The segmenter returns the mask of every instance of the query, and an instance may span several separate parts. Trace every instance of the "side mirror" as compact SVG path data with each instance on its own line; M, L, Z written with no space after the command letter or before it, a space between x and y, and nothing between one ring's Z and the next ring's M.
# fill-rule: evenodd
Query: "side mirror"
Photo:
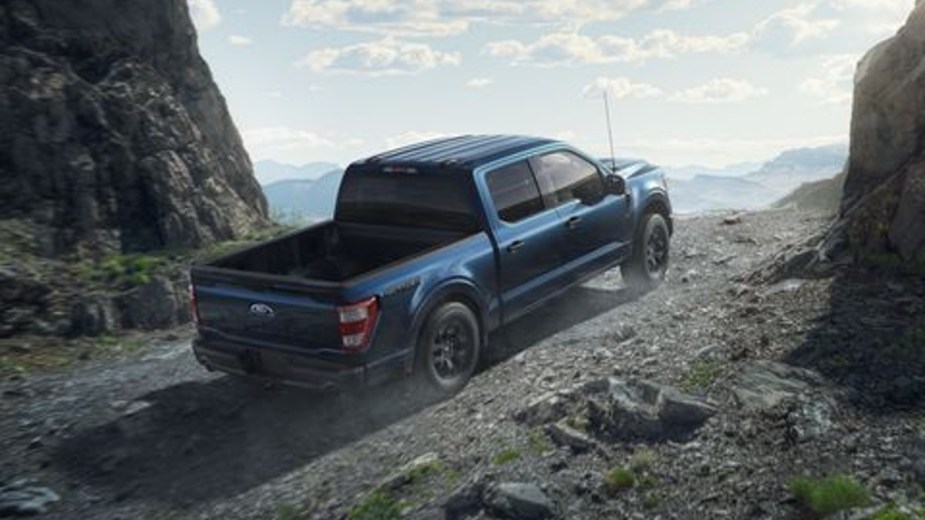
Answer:
M626 184L624 179L619 175L610 173L606 175L604 180L605 182L605 191L607 194L618 195L626 195Z

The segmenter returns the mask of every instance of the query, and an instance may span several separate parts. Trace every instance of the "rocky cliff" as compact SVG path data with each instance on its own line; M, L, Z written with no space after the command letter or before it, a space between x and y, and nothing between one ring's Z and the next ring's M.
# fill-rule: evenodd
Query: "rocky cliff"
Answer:
M252 167L220 93L199 51L185 0L128 3L118 0L6 0L0 7L0 220L28 221L36 227L35 252L45 256L123 253L169 247L195 247L214 241L239 237L267 224L266 202L252 173Z
M870 260L896 254L906 263L925 266L925 2L919 0L907 23L896 36L876 46L860 62L855 80L855 93L851 132L851 148L842 204L842 221L835 233L847 237L850 248L858 258Z

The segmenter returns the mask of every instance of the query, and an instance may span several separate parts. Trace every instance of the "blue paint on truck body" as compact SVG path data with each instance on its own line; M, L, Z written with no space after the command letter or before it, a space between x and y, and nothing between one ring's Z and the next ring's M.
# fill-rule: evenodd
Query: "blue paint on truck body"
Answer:
M346 170L333 219L191 268L191 285L199 309L198 336L193 345L198 360L209 368L237 374L262 376L311 387L348 387L372 384L412 370L418 334L431 309L450 298L468 304L478 317L483 335L525 314L552 297L630 258L637 226L646 211L658 211L670 221L671 210L663 171L640 161L598 161L564 143L548 139L517 136L464 136L416 144L355 162ZM337 308L374 298L378 300L378 316L366 347L355 352L342 348ZM563 180L577 169L584 171L583 186L608 186L607 175L621 175L626 189L595 192L593 199L568 199L571 187ZM409 198L407 207L380 192L396 187ZM532 193L534 183L540 199L519 201L519 193ZM436 194L447 199L449 208L425 199ZM422 223L419 213L434 217Z

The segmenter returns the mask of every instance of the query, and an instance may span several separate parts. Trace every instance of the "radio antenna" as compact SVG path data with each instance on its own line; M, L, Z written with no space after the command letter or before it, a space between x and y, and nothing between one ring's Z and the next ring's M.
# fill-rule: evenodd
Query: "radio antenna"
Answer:
M616 171L616 163L615 156L611 118L608 93L606 87L602 93L604 101L608 133L610 152L612 163L612 169Z

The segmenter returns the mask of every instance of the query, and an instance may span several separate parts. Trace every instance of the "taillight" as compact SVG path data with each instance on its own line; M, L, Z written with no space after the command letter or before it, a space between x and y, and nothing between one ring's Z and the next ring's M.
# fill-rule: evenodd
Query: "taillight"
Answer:
M201 322L201 318L200 314L196 289L191 282L188 287L189 295L190 309L191 317L193 321L194 325L198 326Z
M357 304L337 307L337 311L339 319L339 328L343 349L352 352L362 351L369 347L373 330L377 321L379 308L377 297L372 297Z

